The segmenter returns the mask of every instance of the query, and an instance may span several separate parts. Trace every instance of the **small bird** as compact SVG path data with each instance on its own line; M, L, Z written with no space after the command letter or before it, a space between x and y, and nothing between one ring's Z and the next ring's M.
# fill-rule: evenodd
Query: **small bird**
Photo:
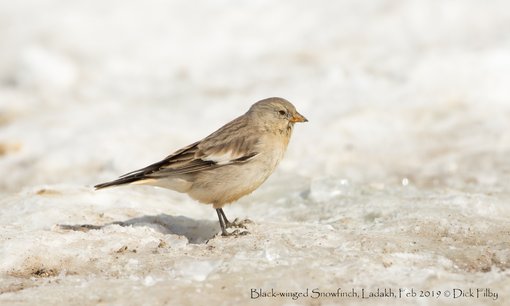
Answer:
M233 235L225 229L232 227L244 227L240 223L228 221L222 207L233 202L257 189L272 173L284 155L292 133L294 123L309 121L297 111L293 104L283 98L271 97L254 103L245 114L233 120L203 139L176 151L162 160L146 167L123 175L116 180L96 185L95 189L127 184L139 184L157 186L188 194L192 198L204 204L211 204L216 211L219 219L222 235L226 236Z

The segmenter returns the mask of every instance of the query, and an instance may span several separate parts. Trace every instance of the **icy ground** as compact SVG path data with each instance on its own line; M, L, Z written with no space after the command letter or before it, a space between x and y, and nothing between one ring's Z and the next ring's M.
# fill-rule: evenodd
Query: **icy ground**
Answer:
M510 2L504 0L240 1L127 1L99 0L79 1L28 0L0 2L0 305L277 305L284 304L445 305L510 305ZM148 187L125 187L94 192L91 186L161 159L169 153L204 136L247 110L254 101L271 96L281 96L291 100L310 122L296 126L287 155L274 175L257 191L225 209L228 218L251 218L250 235L236 238L213 237L220 231L214 210L176 192ZM336 292L340 287L342 292L404 292L412 295L397 297L313 297L312 292ZM301 293L309 296L253 298L261 293Z

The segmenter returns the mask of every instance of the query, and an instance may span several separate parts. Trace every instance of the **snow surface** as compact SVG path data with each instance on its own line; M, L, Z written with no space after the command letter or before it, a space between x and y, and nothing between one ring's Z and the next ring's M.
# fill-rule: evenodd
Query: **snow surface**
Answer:
M506 1L447 0L239 1L127 1L99 0L79 1L27 0L0 1L0 305L81 305L281 305L305 304L424 305L510 305L510 3ZM214 237L220 230L214 210L176 192L137 186L95 191L90 187L146 165L204 136L247 110L253 102L269 96L287 97L310 122L296 126L287 154L276 173L257 191L225 209L228 218L251 218L250 235L234 238ZM344 291L408 290L442 292L442 296L389 298L281 297L251 298L252 290L287 292L336 292L339 287ZM455 292L488 288L499 297L453 297Z

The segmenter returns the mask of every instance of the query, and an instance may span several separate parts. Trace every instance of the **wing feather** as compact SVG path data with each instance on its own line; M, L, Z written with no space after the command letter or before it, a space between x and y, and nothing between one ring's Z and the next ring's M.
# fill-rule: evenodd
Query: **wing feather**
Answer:
M258 140L248 128L247 120L241 116L227 124L212 134L200 141L194 143L177 151L158 162L141 169L130 172L121 176L116 180L95 186L97 188L102 188L115 185L125 184L147 179L155 179L168 176L176 176L195 173L199 171L208 170L229 165L241 164L247 162L259 154L256 149Z

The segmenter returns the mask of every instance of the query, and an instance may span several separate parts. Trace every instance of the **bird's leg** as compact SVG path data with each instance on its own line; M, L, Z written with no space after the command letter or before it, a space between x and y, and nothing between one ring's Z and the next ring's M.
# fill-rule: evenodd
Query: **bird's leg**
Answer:
M220 209L216 209L221 215L224 221L226 226L229 227L230 227L231 222L228 220L223 210L221 209L223 208L218 208Z
M226 220L226 219L222 210L220 208L216 210L218 216L221 229L222 233L222 236L228 236L230 235L226 230L225 222L223 218ZM227 221L228 223L228 220Z
M223 218L226 228L231 228L231 227L247 229L245 224L250 223L252 223L252 221L248 219L240 220L237 218L232 222L229 221L226 216L222 208L216 209L219 212Z

